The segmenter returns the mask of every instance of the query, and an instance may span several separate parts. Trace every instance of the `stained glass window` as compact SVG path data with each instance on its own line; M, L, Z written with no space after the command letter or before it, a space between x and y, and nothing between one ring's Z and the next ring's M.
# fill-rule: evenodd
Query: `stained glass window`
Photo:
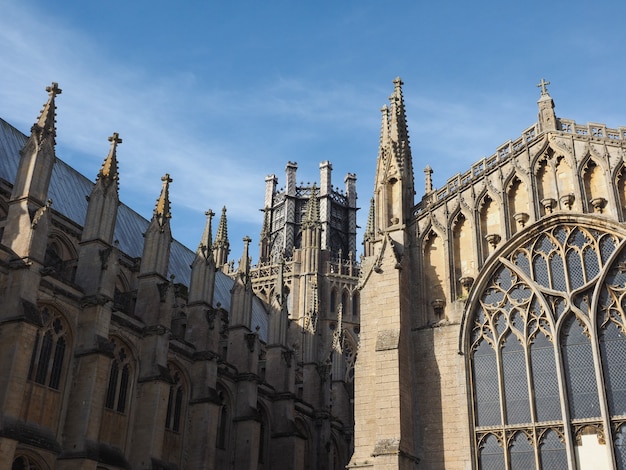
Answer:
M612 233L584 223L556 223L544 228L541 234L519 241L520 245L501 251L501 256L484 275L487 281L481 295L474 300L467 318L469 356L468 363L471 384L477 468L541 469L567 468L578 455L576 447L582 444L575 434L582 425L598 433L600 439L609 439L617 467L626 470L626 366L626 251L624 237L616 227ZM612 424L612 431L604 429L607 418ZM598 383L598 377L603 377L605 383ZM603 409L608 410L608 416L603 416Z

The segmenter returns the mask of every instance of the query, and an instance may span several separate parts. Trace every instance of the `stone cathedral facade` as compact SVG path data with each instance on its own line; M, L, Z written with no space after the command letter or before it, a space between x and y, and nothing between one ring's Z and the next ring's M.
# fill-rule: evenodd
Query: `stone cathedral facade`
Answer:
M92 469L341 469L348 463L353 447L353 377L359 330L358 265L356 261L356 176L348 174L343 190L331 185L332 167L328 161L320 164L320 184L296 184L296 163L287 164L285 189L277 189L278 177L267 177L259 263L252 266L248 251L251 240L244 237L238 268L227 258L230 250L226 207L221 212L213 238L213 212L209 210L197 250L191 251L172 238L169 175L164 176L151 220L147 220L119 201L118 153L123 140L115 133L110 138L110 147L94 183L55 156L55 104L61 91L55 83L47 89L49 98L28 136L0 119L0 470Z
M462 173L452 176L442 188L433 189L430 166L425 168L425 185L416 202L413 166L420 160L411 154L401 83L397 78L389 106L384 107L375 185L367 228L359 284L361 299L361 332L355 382L355 450L348 468L387 469L626 469L626 163L626 127L612 128L596 123L582 124L556 116L554 103L542 79L537 122Z

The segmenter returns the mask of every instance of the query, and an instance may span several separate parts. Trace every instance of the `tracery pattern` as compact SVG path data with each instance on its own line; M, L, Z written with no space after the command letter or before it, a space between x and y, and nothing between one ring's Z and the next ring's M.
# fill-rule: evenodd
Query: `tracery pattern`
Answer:
M468 317L469 339L468 370L471 382L477 468L538 469L565 468L576 463L575 445L580 445L580 435L591 431L614 449L613 459L618 469L626 469L624 446L626 432L620 423L626 419L626 369L623 365L626 352L626 254L623 235L583 224L563 223L545 229L537 236L500 258L482 292L472 306ZM603 377L605 383L599 384L595 377ZM594 358L594 350L600 358L600 365ZM613 432L605 432L608 425Z

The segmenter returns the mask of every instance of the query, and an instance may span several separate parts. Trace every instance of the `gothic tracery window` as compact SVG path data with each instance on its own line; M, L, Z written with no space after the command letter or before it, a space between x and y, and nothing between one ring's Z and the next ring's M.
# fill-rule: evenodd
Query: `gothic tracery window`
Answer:
M41 385L47 386L53 389L59 389L64 366L64 361L66 357L66 350L68 345L67 334L67 328L64 322L60 316L52 314L47 308L42 308L41 317L43 324L43 328L38 331L36 335L31 356L28 378L32 381Z
M589 452L599 455L597 465L626 470L626 370L623 366L626 349L626 243L623 235L585 223L553 223L536 236L511 249L492 265L491 274L471 308L467 326L469 334L468 372L471 380L476 467L482 469L519 469L586 468L581 459Z
M105 403L105 407L111 410L114 410L120 413L125 413L127 408L127 401L129 393L131 374L131 359L128 353L127 348L118 341L113 340L114 348L114 357L111 363L107 393Z

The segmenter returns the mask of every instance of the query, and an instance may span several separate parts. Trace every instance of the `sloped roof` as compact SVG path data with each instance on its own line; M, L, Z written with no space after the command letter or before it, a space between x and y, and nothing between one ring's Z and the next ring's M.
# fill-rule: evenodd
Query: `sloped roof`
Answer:
M91 193L94 183L57 157L53 169L48 196L53 201L52 208L82 227L85 221L88 203L87 196ZM114 239L119 240L119 250L133 258L141 258L143 250L143 235L150 222L122 202L119 207L114 235ZM11 184L15 181L21 150L27 141L28 137L5 121L0 118L0 178ZM189 286L191 271L191 265L195 256L194 252L174 239L171 246L169 265L169 274L175 275L176 281ZM223 309L230 311L230 291L235 281L219 270L216 275L214 302L219 302ZM268 316L261 301L256 297L253 302L252 329L259 327L260 338L265 341L267 337L268 327Z

